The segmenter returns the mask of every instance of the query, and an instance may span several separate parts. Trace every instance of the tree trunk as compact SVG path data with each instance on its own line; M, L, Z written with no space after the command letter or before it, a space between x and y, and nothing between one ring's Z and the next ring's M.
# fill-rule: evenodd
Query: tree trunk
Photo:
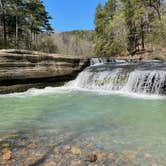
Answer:
M15 40L16 48L18 48L18 18L16 13L16 21L15 34Z
M144 40L145 42L145 38L144 27L143 18L141 18L141 42L142 50L146 49L145 48L145 43Z
M7 38L6 25L6 14L4 4L5 3L1 0L2 13L2 17L3 31L3 38L4 48L8 47L7 46Z
M16 18L15 23L15 44L17 49L18 47L18 0L16 0L16 16L15 20Z
M149 6L153 8L156 12L159 20L161 20L161 12L160 14L161 1L160 0L156 0L155 5L153 1L152 3L152 0L149 1Z

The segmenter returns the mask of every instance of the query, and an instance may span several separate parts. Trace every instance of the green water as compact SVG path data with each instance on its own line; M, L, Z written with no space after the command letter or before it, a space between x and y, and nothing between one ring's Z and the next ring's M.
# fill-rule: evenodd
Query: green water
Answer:
M26 95L26 93L21 95L5 96L0 96L0 140L11 133L23 132L27 134L36 133L47 133L48 138L49 140L49 134L53 135L53 134L69 132L75 135L79 136L77 141L80 140L80 143L84 141L93 143L97 148L109 151L139 151L160 157L161 158L166 155L166 99L158 99L152 100L140 98L133 98L116 95L105 95L89 92L77 92L79 91L70 92L62 91L61 93L54 91L56 92L36 95Z

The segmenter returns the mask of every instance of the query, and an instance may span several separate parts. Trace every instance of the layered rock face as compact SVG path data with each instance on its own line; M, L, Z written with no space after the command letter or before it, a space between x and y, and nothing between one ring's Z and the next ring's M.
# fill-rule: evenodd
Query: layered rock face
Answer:
M9 50L1 50L0 53L0 93L2 94L6 93L19 92L24 91L30 88L42 88L48 86L56 86L61 84L61 85L65 82L71 80L75 78L79 72L89 65L89 59L86 59L74 57L68 57L60 55L55 54L51 54L37 53L27 51Z

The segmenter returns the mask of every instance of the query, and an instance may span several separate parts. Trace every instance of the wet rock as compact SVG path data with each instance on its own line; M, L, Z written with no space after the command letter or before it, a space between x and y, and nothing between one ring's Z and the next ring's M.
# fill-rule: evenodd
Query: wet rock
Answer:
M81 166L81 161L76 159L74 160L72 160L70 164L72 166Z
M109 153L108 158L109 159L111 160L114 159L115 156L114 153Z
M134 160L136 159L136 153L128 151L124 151L123 154L124 156L128 158L128 159L133 161Z
M104 153L99 153L97 156L98 160L100 161L104 161L106 158L106 154Z
M2 155L2 159L5 160L11 160L12 158L12 152L10 150L6 149L5 148L2 152L3 154Z
M111 152L112 153L109 153L107 157L110 162L113 163L115 162L118 157L117 155Z
M55 162L51 161L50 162L44 163L43 166L55 166L57 164Z
M116 140L113 140L114 145L115 144L119 144L120 143Z
M5 148L9 148L10 147L10 143L6 142L3 142L1 145L1 147Z
M26 149L22 149L16 152L20 155L18 156L23 156L28 155L28 151Z
M96 162L98 158L96 153L92 152L94 153L92 153L87 156L86 157L85 161L94 162Z
M24 161L24 165L32 165L32 163L35 163L36 159L32 157L30 157L26 158L26 160Z
M153 156L148 153L146 153L145 156L146 160L147 159L153 158L151 157Z
M72 147L71 150L72 154L75 155L80 155L81 154L81 150L80 149L76 147Z
M38 146L34 143L32 143L28 145L28 148L32 149L36 149L37 147Z
M71 147L69 145L65 145L67 146L64 146L64 150L67 151L71 150Z
M54 161L60 161L62 158L62 156L58 154L57 154L55 155L54 156Z

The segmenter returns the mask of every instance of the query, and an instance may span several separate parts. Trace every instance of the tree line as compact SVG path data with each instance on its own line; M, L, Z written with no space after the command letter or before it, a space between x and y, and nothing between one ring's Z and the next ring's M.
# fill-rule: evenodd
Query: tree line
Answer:
M88 56L88 54L102 56L110 56L131 54L134 55L135 53L147 50L152 50L158 47L162 48L166 46L166 8L163 0L108 0L104 5L98 4L96 11L94 23L95 23L95 28L94 32L90 31L74 31L74 32L52 35L53 30L50 24L50 20L51 18L46 10L42 0L0 0L0 48L13 48L33 50L48 52L52 53L57 52L67 54L79 54ZM95 49L93 48L95 43Z
M160 46L162 47L166 45L166 20L165 5L163 0L108 0L103 7L100 3L96 8L95 21L95 46L96 54L100 56L112 56L119 55L134 54L138 52L143 51L146 49L153 49L154 46Z
M39 46L40 47L41 47L38 38L40 33L49 33L53 31L53 30L49 22L51 18L46 10L44 5L42 1L38 0L0 0L0 48L11 48L32 49L37 50Z

